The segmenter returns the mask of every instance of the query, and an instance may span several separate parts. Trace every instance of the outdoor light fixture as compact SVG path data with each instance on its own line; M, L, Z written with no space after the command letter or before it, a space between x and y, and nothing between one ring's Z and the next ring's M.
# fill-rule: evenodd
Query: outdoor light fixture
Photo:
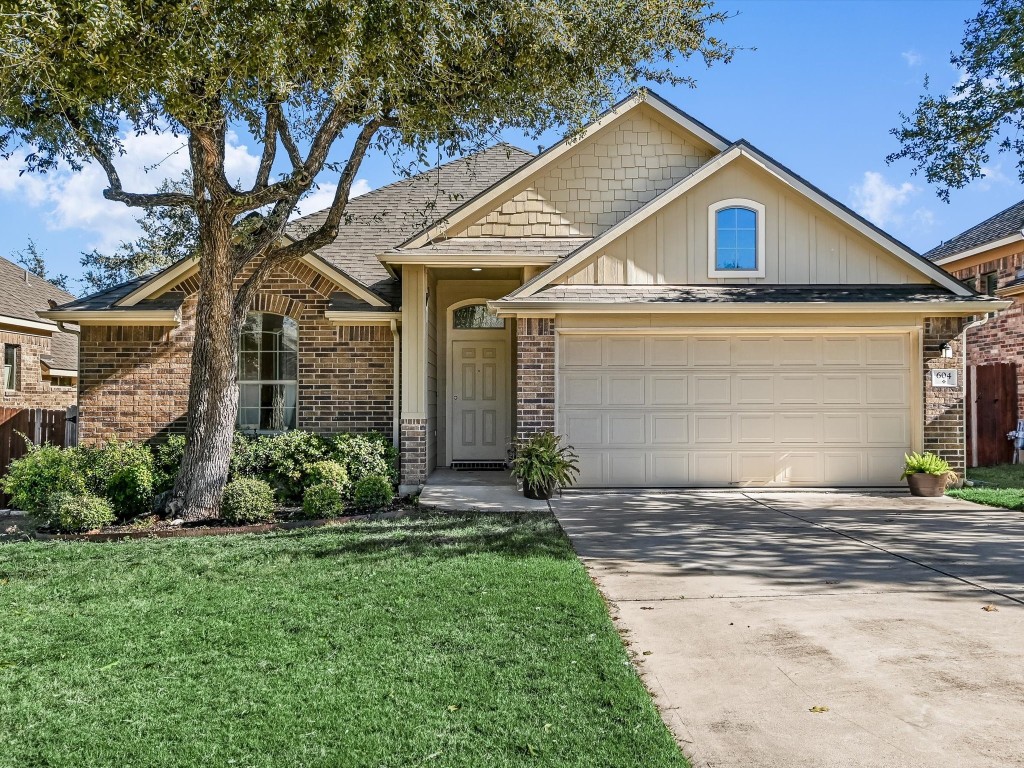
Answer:
M941 356L944 358L953 358L953 350L951 345L947 342L941 346Z

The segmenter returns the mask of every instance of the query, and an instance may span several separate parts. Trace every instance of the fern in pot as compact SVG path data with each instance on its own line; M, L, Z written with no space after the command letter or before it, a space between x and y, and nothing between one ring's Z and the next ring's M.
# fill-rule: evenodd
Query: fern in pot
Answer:
M579 474L578 457L571 446L560 446L561 438L552 432L540 432L518 446L515 457L512 462L512 475L523 482L524 497L532 499L549 499L555 491L572 485Z
M948 486L957 482L957 475L951 471L949 463L935 454L929 452L921 453L913 452L905 455L905 467L900 479L907 479L911 495L925 497L938 497L944 495L945 491Z

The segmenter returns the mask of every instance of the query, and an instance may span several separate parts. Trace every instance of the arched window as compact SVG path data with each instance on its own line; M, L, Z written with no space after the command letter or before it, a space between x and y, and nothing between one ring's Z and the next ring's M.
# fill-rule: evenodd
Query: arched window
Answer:
M282 431L296 427L298 344L298 323L292 318L275 314L254 312L248 314L241 334L239 364L239 400L238 427L243 430L268 431Z
M713 204L709 209L709 276L722 277L764 277L764 206L757 202L748 200L730 199Z
M505 329L505 320L489 312L486 304L470 304L458 308L453 311L453 329Z

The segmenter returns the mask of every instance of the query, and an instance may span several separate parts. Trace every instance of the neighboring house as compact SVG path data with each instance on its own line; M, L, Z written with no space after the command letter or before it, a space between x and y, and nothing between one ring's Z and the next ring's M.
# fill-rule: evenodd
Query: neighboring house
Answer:
M50 302L62 304L74 299L72 295L6 259L0 258L0 343L3 359L1 408L39 408L59 410L75 403L77 394L77 338L75 332L60 329L54 320L39 318L38 312L47 308Z
M332 246L274 273L255 300L241 344L239 426L246 429L382 430L400 444L402 485L414 489L437 467L500 465L514 440L547 429L563 434L582 456L581 485L593 486L893 485L898 481L905 450L936 450L962 469L964 448L962 328L966 317L1006 306L971 290L746 142L732 142L650 93L624 101L583 131L536 156L503 144L351 200L343 230ZM197 281L197 262L184 261L158 274L41 314L81 324L81 437L92 442L113 435L149 440L184 423ZM294 223L295 232L318 223L316 214ZM961 375L935 377L934 368Z
M980 365L990 363L1016 363L1018 376L1018 415L1024 414L1024 199L1014 205L945 242L924 254L925 258L940 266L970 287L981 292L1012 300L1012 305L981 324L968 328L968 365Z

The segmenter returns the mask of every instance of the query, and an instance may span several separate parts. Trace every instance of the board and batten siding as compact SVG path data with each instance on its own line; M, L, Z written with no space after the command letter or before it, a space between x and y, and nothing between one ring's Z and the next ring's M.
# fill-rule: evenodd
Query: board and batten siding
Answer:
M631 115L584 139L557 161L541 169L495 209L462 229L449 232L448 236L489 237L540 237L597 236L706 163L717 152L710 145L676 126L672 126L648 106L642 106Z
M742 157L730 163L655 214L637 224L560 282L572 284L794 284L885 284L928 283L928 278L878 247L862 235L746 159ZM708 209L711 204L730 198L750 199L765 205L765 278L721 278L708 276Z

